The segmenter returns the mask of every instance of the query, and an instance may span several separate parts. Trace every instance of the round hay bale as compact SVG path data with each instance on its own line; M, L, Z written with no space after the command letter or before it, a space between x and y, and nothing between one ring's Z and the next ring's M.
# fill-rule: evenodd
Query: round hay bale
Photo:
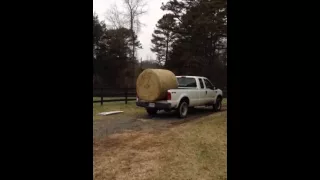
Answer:
M138 76L136 84L136 88L138 97L143 100L150 101L150 102L158 100L165 99L167 95L167 90L172 89L178 88L178 83L176 77L174 73L168 70L160 69L146 69Z

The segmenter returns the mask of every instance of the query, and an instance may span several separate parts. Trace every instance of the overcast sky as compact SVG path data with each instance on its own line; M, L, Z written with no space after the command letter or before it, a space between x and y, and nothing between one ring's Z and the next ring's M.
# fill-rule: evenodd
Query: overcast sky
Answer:
M154 60L156 56L150 49L151 45L151 38L157 21L166 13L160 9L162 2L166 3L169 0L145 0L149 3L147 7L148 13L142 16L140 19L143 24L145 24L146 25L141 28L141 30L138 35L138 38L142 45L143 49L139 50L138 53L138 59L146 60L147 56L151 56ZM97 13L100 21L105 19L106 11L112 4L116 3L119 8L122 6L122 0L93 0L93 11Z

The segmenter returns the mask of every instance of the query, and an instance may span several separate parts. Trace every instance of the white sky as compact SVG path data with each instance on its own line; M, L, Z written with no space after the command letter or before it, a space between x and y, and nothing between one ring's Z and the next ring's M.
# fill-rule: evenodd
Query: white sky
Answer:
M141 30L138 35L138 38L142 45L143 49L139 50L138 51L138 59L146 60L147 56L151 56L151 58L155 59L156 57L155 55L150 49L152 45L151 40L153 31L154 31L156 23L165 13L165 12L160 9L162 2L166 3L169 0L146 0L148 3L147 9L148 11L145 15L141 16L140 21L146 25L142 27ZM93 11L97 13L98 14L99 20L104 20L106 12L109 7L116 2L116 3L120 10L120 8L122 5L122 0L93 0Z

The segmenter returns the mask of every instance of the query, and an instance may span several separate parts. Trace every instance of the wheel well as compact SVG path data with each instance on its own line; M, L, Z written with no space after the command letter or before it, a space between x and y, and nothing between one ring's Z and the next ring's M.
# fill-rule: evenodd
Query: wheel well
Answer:
M218 98L223 99L221 95L218 95L217 100Z
M189 102L190 102L188 97L183 97L180 101L180 102L185 101L189 104Z

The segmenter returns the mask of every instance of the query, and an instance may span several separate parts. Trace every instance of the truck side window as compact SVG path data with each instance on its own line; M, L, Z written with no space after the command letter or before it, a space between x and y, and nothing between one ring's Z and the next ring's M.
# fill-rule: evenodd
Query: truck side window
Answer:
M199 78L200 85L201 89L204 89L204 85L203 80L202 78Z
M205 84L207 89L213 89L213 85L206 79L204 79Z
M181 77L176 79L178 80L178 87L182 87L195 88L197 87L196 79L195 78L191 78Z

